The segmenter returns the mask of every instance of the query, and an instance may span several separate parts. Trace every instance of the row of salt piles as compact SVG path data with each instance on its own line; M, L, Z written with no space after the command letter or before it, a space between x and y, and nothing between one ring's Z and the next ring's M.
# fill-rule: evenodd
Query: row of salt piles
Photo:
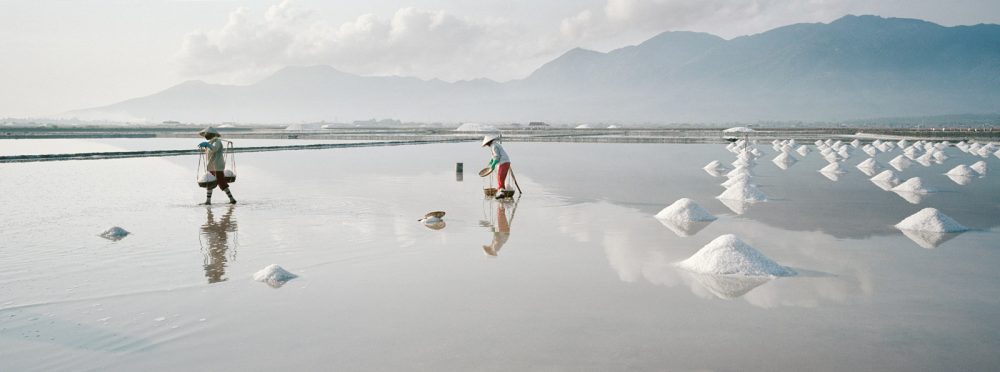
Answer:
M729 171L723 175L728 179L720 185L726 190L715 198L719 200L736 214L743 214L753 203L766 201L767 197L753 182L754 173L752 170L757 164L756 160L764 154L757 147L755 142L751 143L744 140L738 140L726 146L727 150L736 155L736 160L732 162L733 169L729 169L717 160L711 162L702 169L716 177L723 176L722 172Z
M805 145L798 145L795 139L781 140L776 139L772 143L772 147L779 153L772 160L773 163L782 170L786 170L798 161L793 154L793 152L805 157L809 152L809 148Z
M968 143L963 141L956 144L955 147L959 148L960 150L969 154L985 158L989 157L991 154L1000 159L1000 145L991 142L991 143L982 144L975 141Z

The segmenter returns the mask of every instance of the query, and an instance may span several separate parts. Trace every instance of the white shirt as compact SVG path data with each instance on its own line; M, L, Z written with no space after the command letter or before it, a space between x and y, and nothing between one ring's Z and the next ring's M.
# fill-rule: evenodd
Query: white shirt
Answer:
M498 164L509 163L510 159L508 155L501 145L500 146L499 140L494 140L489 147L491 147L492 159L496 159Z

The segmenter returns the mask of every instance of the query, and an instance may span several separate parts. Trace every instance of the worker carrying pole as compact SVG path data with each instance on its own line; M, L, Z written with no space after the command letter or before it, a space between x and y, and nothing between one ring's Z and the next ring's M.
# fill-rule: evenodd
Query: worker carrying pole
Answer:
M499 133L485 135L482 142L482 147L490 147L492 156L489 165L492 170L497 169L497 192L495 197L499 199L505 196L506 182L507 175L510 169L510 158L502 146Z

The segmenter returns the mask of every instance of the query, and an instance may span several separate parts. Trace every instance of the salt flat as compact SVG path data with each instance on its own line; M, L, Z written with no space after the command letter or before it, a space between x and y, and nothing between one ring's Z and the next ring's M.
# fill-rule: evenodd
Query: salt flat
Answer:
M489 153L472 143L238 154L237 204L198 206L204 194L195 184L194 156L0 164L0 370L580 370L990 370L999 365L1000 259L1000 172L988 172L960 186L943 175L958 165L984 160L989 169L999 169L1000 161L946 148L947 160L928 166L913 164L896 173L902 181L916 176L937 192L924 195L917 204L876 186L855 166L869 157L856 150L835 182L817 171L828 164L814 148L784 170L768 160L779 154L764 144L752 178L768 201L740 207L741 215L718 198L725 178L711 176L700 168L714 159L726 165L736 158L719 144L592 144L506 143L524 196L508 204L483 198L478 171ZM675 266L724 233L733 234L799 275L788 277L743 278L689 273ZM652 216L680 198L690 198L719 218L688 236L677 235ZM972 230L951 235L909 236L893 225L927 207L936 208ZM274 263L298 276L277 287L253 280L253 274ZM433 231L416 220L433 210L447 211L445 228ZM114 225L131 232L118 242L97 236ZM504 245L496 242L502 219L510 226ZM898 149L875 156L884 165L902 152ZM465 163L464 177L456 179L455 162Z

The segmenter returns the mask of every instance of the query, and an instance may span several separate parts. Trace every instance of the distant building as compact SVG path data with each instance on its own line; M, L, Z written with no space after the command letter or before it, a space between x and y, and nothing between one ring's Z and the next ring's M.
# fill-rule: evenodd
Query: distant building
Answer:
M167 125L175 125L182 124L178 121L168 120L170 121L163 121L162 124Z
M543 122L530 122L528 126L530 128L539 129L547 127L549 127L549 125Z

